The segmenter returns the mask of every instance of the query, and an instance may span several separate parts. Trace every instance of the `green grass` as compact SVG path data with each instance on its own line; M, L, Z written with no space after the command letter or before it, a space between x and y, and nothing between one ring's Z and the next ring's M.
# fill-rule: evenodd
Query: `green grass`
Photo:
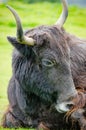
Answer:
M11 76L11 55L13 47L9 44L6 38L7 35L11 35L15 36L16 32L16 26L15 21L12 15L6 7L5 5L0 5L0 121L3 114L6 109L8 104L7 95L7 88L8 82ZM60 5L56 3L48 3L48 2L32 4L26 4L26 3L11 1L13 2L9 2L8 4L15 8L21 17L24 28L25 29L34 27L40 25L44 25L44 24L48 25L52 25L55 23L61 12L61 5ZM72 6L74 7L69 7L69 16L64 26L64 27L68 33L69 32L81 37L85 38L86 36L86 9L79 8ZM0 128L0 130L5 130L2 128ZM5 129L8 130L10 129ZM22 130L21 128L20 130Z

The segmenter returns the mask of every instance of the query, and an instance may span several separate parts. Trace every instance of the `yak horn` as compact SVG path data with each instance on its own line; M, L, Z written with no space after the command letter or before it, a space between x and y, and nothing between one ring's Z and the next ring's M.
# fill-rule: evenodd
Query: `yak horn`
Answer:
M22 44L26 44L32 46L36 43L35 42L34 39L28 37L24 35L24 34L21 22L20 18L15 10L11 7L7 5L7 8L11 11L15 18L17 27L17 40Z
M56 25L60 27L61 28L65 22L67 18L68 14L68 5L67 0L61 0L63 5L63 10L61 14L61 15L56 23Z

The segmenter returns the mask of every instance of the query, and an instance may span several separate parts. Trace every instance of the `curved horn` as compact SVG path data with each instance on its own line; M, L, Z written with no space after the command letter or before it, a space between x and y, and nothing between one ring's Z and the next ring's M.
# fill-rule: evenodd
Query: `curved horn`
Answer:
M15 18L17 27L17 39L21 44L25 44L33 46L35 42L32 38L28 38L28 37L24 35L22 26L20 18L15 10L11 7L7 5L6 7L11 11Z
M56 25L60 26L61 27L62 27L66 20L68 15L68 5L67 0L61 0L63 5L63 10L59 18L56 23Z

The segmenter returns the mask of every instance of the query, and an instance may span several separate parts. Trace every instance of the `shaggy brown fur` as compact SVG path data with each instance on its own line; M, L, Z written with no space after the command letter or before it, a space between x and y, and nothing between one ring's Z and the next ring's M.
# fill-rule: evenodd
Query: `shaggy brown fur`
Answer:
M73 124L77 124L75 123L78 122L80 128L78 129L82 130L86 130L86 109L85 111L86 105L86 41L85 39L81 39L69 34L67 36L69 35L69 37L67 37L67 39L69 42L70 47L73 53L71 53L71 57L70 57L72 61L71 67L74 83L76 88L78 92L78 96L74 99L72 100L74 101L76 105L72 107L70 111L66 113L66 120L68 121L70 117L73 123ZM78 48L78 46L80 47L82 48ZM81 62L80 60L81 57ZM77 63L79 64L76 64Z

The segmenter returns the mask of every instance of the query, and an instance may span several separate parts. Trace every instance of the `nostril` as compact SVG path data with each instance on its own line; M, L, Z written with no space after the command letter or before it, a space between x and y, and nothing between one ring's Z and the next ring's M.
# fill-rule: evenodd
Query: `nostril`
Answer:
M67 108L70 109L72 109L74 105L75 104L67 104Z

